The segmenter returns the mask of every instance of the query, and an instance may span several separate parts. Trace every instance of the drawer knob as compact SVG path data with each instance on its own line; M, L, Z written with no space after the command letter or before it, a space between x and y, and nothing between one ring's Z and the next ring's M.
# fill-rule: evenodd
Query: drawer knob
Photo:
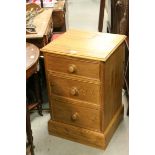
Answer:
M76 111L73 115L72 113L71 119L74 121L78 120L79 119L79 115Z
M72 73L76 72L76 66L73 64L69 66L68 70L71 74Z
M75 87L73 87L70 92L71 94L71 95L75 96L78 95L78 89Z

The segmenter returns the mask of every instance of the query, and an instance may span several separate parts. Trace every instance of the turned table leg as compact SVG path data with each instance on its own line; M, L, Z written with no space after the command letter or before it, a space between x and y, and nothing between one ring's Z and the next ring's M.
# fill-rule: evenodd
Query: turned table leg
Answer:
M30 116L28 108L26 108L26 131L27 135L28 143L30 146L31 155L34 155L34 151L33 138L32 133L30 120Z
M35 86L35 91L38 104L37 107L38 107L38 111L39 115L43 116L42 111L42 103L41 92L40 83L38 75L38 72L35 72L34 76Z

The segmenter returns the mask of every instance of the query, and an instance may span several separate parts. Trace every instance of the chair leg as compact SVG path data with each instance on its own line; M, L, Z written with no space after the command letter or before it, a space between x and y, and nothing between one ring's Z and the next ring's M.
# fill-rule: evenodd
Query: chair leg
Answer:
M42 111L42 103L41 92L40 83L38 75L38 73L37 71L34 75L35 87L35 91L38 104L38 107L37 105L39 115L43 116Z
M27 135L28 143L30 146L31 155L34 155L34 150L33 139L31 127L30 119L30 115L28 109L26 109L26 131Z

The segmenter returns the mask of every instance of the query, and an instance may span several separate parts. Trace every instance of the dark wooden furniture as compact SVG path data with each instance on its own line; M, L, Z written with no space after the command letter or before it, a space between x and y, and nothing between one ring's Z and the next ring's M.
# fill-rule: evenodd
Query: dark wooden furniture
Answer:
M52 13L53 9L49 8L50 9L46 9L35 17L33 23L36 27L36 32L38 33L32 34L26 34L26 41L30 43L35 44L38 48L42 48L43 47L50 42L51 35L53 30L52 29L53 25L52 27Z
M124 34L128 36L129 32L129 0L111 0L111 33L113 33Z
M128 36L129 32L129 0L110 0L111 2L111 6L107 5L106 7L105 4L106 0L100 0L100 4L99 21L98 28L99 32L102 32L103 26L104 13L104 9L106 9L106 12L111 14L111 21L107 21L110 22L107 24L108 26L108 32L113 33L120 34L124 34ZM111 23L111 25L109 24L110 23ZM107 4L109 4L108 2ZM109 20L108 18L107 20Z
M38 75L38 69L37 71L38 65L38 61L40 53L39 49L34 45L29 43L26 43L26 79L30 78L33 74L34 78L35 93L37 100L37 102L35 103L28 104L28 109L30 110L36 107L38 108L38 111L41 116L42 114L42 105L41 96L40 85Z
M108 21L107 25L109 26L107 28L108 32L118 34L125 34L127 37L126 42L125 59L124 79L124 84L123 88L126 90L126 94L129 102L129 0L110 0L111 2L111 6L107 5L106 7L106 11L107 13L110 12L111 14L111 21ZM100 10L99 27L99 31L102 32L103 24L102 26L104 15L104 4L101 3L103 3L102 0L101 1ZM111 24L111 25L109 24L110 22Z
M126 94L129 102L129 0L112 0L111 7L111 33L124 34L128 36L127 40L126 38L126 43L125 58L125 62L124 79L124 89L126 90ZM126 114L129 114L129 109L128 107L128 113Z
M99 17L98 30L100 32L102 32L103 26L104 14L105 4L105 0L100 0L100 6Z
M32 133L30 119L30 115L29 111L36 107L38 108L38 111L41 116L42 116L42 107L41 100L40 89L38 75L37 73L38 61L40 53L39 49L34 45L29 43L26 43L26 80L27 80L33 75L34 75L35 89L35 90L37 101L36 103L27 103L26 108L26 128L28 144L28 147L30 147L31 155L35 155L34 154L33 138Z
M26 151L26 155L30 155L29 154L30 151L31 155L34 155L34 150L33 139L31 126L30 119L30 114L27 106L26 109L26 128L27 138Z
M67 1L65 0L58 0L58 1L53 10L52 16L53 24L53 32L65 32L66 30L66 13Z
M41 49L44 55L45 61L45 66L48 90L51 118L48 123L48 130L50 134L58 136L81 143L103 149L105 149L112 136L123 116L122 93L122 89L124 53L124 41L126 36L122 35L108 34L81 31L79 30L69 30L58 38Z
M65 0L58 0L58 1L54 8L42 8L45 10L35 17L33 24L37 26L36 31L37 29L37 33L35 34L27 34L26 36L26 40L27 42L35 44L38 48L42 48L43 47L50 42L52 37L53 33L60 33L66 31L66 14L65 16L66 9L66 5L67 5ZM41 52L39 60L40 68L39 75L41 83L42 92L42 99L43 103L47 103L48 98L47 95L46 82L45 78L44 65L44 58ZM47 106L44 106L44 110L49 110L45 107ZM53 32L53 27L55 32Z

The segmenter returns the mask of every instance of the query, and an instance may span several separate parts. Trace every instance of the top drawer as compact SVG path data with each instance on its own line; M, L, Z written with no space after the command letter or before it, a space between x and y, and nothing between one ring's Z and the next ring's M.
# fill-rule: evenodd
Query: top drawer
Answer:
M91 78L99 79L99 69L100 65L99 61L92 61L86 60L75 58L74 58L52 54L45 53L45 61L47 69L48 70L52 70L54 71L66 73L76 75L83 76Z

